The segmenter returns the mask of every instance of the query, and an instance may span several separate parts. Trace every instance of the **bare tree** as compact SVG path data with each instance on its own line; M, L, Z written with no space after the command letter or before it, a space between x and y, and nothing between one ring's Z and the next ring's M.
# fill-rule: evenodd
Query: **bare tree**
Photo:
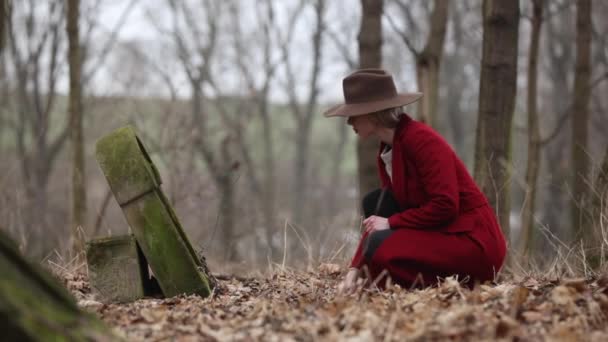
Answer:
M443 61L442 73L441 78L445 80L445 96L444 105L445 117L448 124L451 128L451 131L445 130L447 140L452 142L459 155L464 156L464 133L463 116L461 102L463 97L464 87L460 86L466 82L466 75L462 70L466 60L463 54L465 48L463 47L464 31L462 10L459 5L462 2L453 2L451 12L451 40L453 47L452 51L445 51L445 57Z
M550 125L555 127L550 134L544 133L543 164L547 166L546 172L540 171L547 180L548 184L541 207L543 211L542 220L552 231L559 238L566 240L570 234L570 230L560 223L568 221L570 211L565 209L569 204L566 187L564 185L569 169L568 153L569 133L564 127L569 115L564 115L564 123L560 124L562 112L568 114L567 110L570 105L568 86L572 80L571 64L573 63L573 52L571 46L572 37L569 28L571 20L571 11L564 11L549 18L544 26L546 30L544 51L545 55L545 71L540 75L546 75L550 85L548 96L552 99L546 106L546 112L558 114L543 118L544 125ZM556 12L556 5L552 2L547 2L547 12Z
M466 84L477 84L479 80L479 67L481 56L481 20L479 13L480 1L472 1L451 1L449 26L444 47L444 54L441 61L441 71L439 92L441 96L438 105L442 119L438 121L438 128L452 145L457 152L468 164L472 165L474 146L473 133L475 129L466 123L475 121L476 115L473 108L478 100L477 96L478 88L462 86Z
M572 124L572 146L571 153L573 172L571 181L572 195L571 201L573 237L578 241L582 241L588 237L588 213L586 213L589 189L586 183L589 176L588 141L589 101L591 91L590 87L591 65L591 33L592 29L591 8L591 0L581 0L577 2L576 36L576 63L573 96L573 106L571 114Z
M225 260L232 261L239 259L236 247L235 222L235 183L237 167L234 138L229 134L224 135L220 140L219 145L213 143L209 126L209 116L213 113L212 102L204 90L205 86L218 90L217 84L213 81L212 70L212 63L217 56L220 27L220 21L226 13L226 4L207 0L202 2L200 8L190 8L186 2L172 0L168 0L173 22L170 34L176 46L179 60L189 83L191 94L191 114L195 140L194 144L219 192L219 208L218 215L221 221L218 227L220 234L220 243L222 247ZM220 118L230 131L231 124L223 107L215 107L220 110ZM204 26L200 27L200 22L195 15L199 11L205 15Z
M273 59L273 38L278 34L278 28L275 17L275 9L272 1L266 0L260 5L255 5L256 15L258 20L256 34L258 40L246 44L239 25L241 21L234 5L233 7L234 17L233 24L235 28L234 36L236 57L235 61L239 71L245 80L249 94L248 101L254 104L254 113L260 118L262 125L263 155L262 161L263 178L259 175L247 149L243 134L239 134L241 149L255 196L261 199L260 203L265 229L265 242L271 258L277 254L273 241L273 236L276 230L276 211L275 207L276 185L276 165L274 147L272 136L273 128L270 113L270 97L271 83L275 77L279 64ZM247 50L260 50L261 61L257 62L247 58ZM255 70L262 64L262 79L258 81L255 75ZM258 44L252 46L253 42Z
M382 55L381 51L382 43L382 33L381 20L383 12L383 1L365 0L361 0L362 15L358 40L359 44L359 68L379 68L382 64ZM359 187L359 193L361 197L379 186L376 165L376 155L379 143L379 139L370 139L364 140L358 139L357 145Z
M532 0L532 27L529 52L527 86L528 135L528 157L525 182L526 184L524 204L522 212L521 247L524 255L528 255L531 248L531 244L532 230L534 226L534 218L537 186L538 172L540 165L540 130L538 121L537 90L538 57L539 51L541 28L543 17L544 0Z
M510 227L509 223L510 201L509 191L510 183L509 165L510 161L511 130L515 101L517 70L517 56L519 13L519 2L507 1L499 2L484 0L483 7L483 44L479 101L479 114L477 126L475 162L474 172L476 180L489 200L491 205L498 213L498 218L504 234L509 239Z
M293 34L293 28L287 30L286 34L280 38L280 46L283 58L283 63L286 79L286 89L289 101L290 111L296 123L295 132L295 151L294 172L292 196L292 205L293 221L297 224L302 224L308 218L305 204L308 198L309 188L309 159L313 117L317 111L319 91L319 76L321 71L322 45L325 34L325 26L324 17L326 5L325 0L313 0L313 6L315 23L311 39L312 46L311 57L312 66L308 74L308 91L303 104L300 103L296 88L296 76L294 68L292 51L289 47L289 43ZM307 2L301 1L290 16L290 22L297 21Z
M14 130L21 174L23 175L24 186L28 205L29 218L25 224L31 233L38 234L43 231L48 206L47 187L50 175L58 155L67 139L69 132L69 124L67 123L54 130L50 128L55 116L56 94L55 90L60 72L60 66L63 62L61 53L64 43L61 27L64 23L65 13L62 1L49 1L41 9L46 12L44 18L39 14L40 8L32 1L17 3L13 22L9 27L9 46L16 83L16 95L11 103L18 114L7 124Z
M345 65L348 71L356 69L359 64L358 59L358 52L352 48L354 44L350 44L356 39L357 33L357 29L353 27L352 22L355 18L345 17L343 8L336 8L339 18L329 20L327 32L328 37L339 56L340 61ZM335 215L338 208L338 191L343 183L342 169L349 130L344 119L340 120L333 120L337 130L338 141L331 154L331 168L329 184L326 188L326 194L327 202L325 210L327 218ZM363 186L360 182L359 187L359 193L364 195L364 191L371 191L373 186L378 186L377 178L374 165L373 171L369 166L365 168L370 170L369 186ZM370 143L370 154L364 157L358 158L359 162L368 163L373 163L375 160L375 154L377 147L377 142L375 143ZM365 141L357 141L357 148L366 143ZM331 23L337 23L339 26L331 28ZM319 233L319 239L324 238ZM358 181L362 182L360 176ZM382 1L375 2L382 4Z
M86 182L85 177L84 145L82 116L82 106L81 67L79 31L79 0L69 0L67 6L67 24L66 28L69 42L68 54L70 86L69 93L69 99L70 135L73 155L72 180L72 249L74 253L79 255L84 249L83 235L79 233L79 229L83 229L86 225L86 212L87 208L86 201L87 199L85 187Z
M426 42L422 50L418 50L410 37L414 34L410 32L398 30L393 20L388 16L390 22L402 39L410 51L414 56L416 63L416 72L418 89L425 94L418 106L419 116L427 123L436 129L438 125L437 112L439 92L439 79L441 62L448 18L449 1L445 0L436 0L431 14L429 19L430 27ZM404 19L411 25L415 25L409 5L401 1L394 1L398 6Z
M13 2L14 14L8 27L7 56L7 81L11 94L6 102L8 110L2 121L14 134L17 164L23 186L17 188L15 196L23 195L27 214L18 219L28 233L35 237L51 225L57 227L70 227L66 220L70 211L64 204L64 200L49 201L47 192L52 173L55 169L60 155L70 135L71 120L61 110L62 101L56 90L60 79L67 74L67 55L63 49L67 49L67 30L64 26L66 18L67 2L52 0L41 3L33 1ZM84 41L91 42L96 31L90 17L84 19ZM39 253L53 243L53 239L33 240L35 248L30 249L33 254ZM103 59L93 58L100 63L88 68L91 72L103 65ZM81 48L80 65L84 68L85 54ZM113 39L109 39L106 43L109 51ZM87 9L100 1L93 3L87 2ZM85 85L83 79L80 83L81 90Z
M5 27L9 20L8 21L9 11L9 0L1 0L0 3L0 52L2 52L5 43L6 29Z

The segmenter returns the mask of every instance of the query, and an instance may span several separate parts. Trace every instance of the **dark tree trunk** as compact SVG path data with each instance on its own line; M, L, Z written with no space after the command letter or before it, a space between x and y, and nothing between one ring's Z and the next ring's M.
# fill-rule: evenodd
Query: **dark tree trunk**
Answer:
M485 194L493 208L497 211L500 224L508 241L510 233L509 217L510 207L510 177L509 173L512 119L514 110L516 89L519 10L519 3L515 1L497 1L483 0L483 43L479 103L479 113L476 137L475 170L475 178Z
M338 191L341 185L341 168L344 158L344 152L347 139L348 127L344 121L340 120L337 122L338 138L338 143L332 154L331 170L330 177L330 182L327 188L327 206L325 209L329 217L335 215L338 208L337 204L338 200Z
M69 77L70 81L69 100L70 133L72 149L72 220L71 224L72 228L72 250L75 255L79 255L84 249L83 235L79 231L79 229L84 229L86 225L87 199L85 187L86 182L85 173L84 146L82 111L81 62L80 53L79 22L79 0L69 0L67 7L67 31L69 43L68 55L69 65Z
M587 185L589 175L588 144L588 132L589 110L591 62L591 0L578 0L577 5L576 29L577 33L576 44L576 64L573 94L573 104L571 116L572 128L572 145L571 153L573 172L571 182L572 196L571 201L573 234L575 241L584 241L588 236L588 218L587 205L589 189Z
M8 9L9 4L9 0L0 0L0 54L3 51L5 42L6 32L5 26L9 23L7 19L9 15L9 7Z
M465 137L463 112L461 107L461 103L465 88L461 86L466 82L466 75L460 71L465 63L463 55L463 29L461 19L460 9L455 6L452 15L452 34L454 45L460 48L455 49L452 55L447 56L444 60L442 70L444 82L446 90L444 113L449 128L446 127L443 131L454 145L456 151L459 156L465 156L467 152L465 148Z
M264 177L263 202L263 212L267 247L269 248L271 259L278 254L273 242L273 235L276 230L275 213L275 195L276 191L275 184L277 180L275 178L275 172L276 166L274 149L272 141L272 127L270 117L268 111L268 102L267 89L263 91L264 97L261 104L260 113L262 119L263 131L264 135L263 139L264 149L264 167L265 173Z
M419 115L426 123L437 129L438 125L437 114L437 109L439 93L439 78L442 55L448 17L448 8L449 2L446 0L436 0L431 17L430 33L423 51L416 55L416 67L418 88L424 95L420 102L418 107Z
M308 187L309 179L309 149L311 130L311 121L307 118L299 121L296 136L295 177L294 181L293 206L294 217L293 219L296 225L300 225L306 222L311 222L307 219L309 213L307 203L309 195Z
M533 0L533 8L532 27L529 56L528 71L527 99L528 121L528 157L526 173L526 194L522 211L521 248L523 253L527 256L531 249L531 241L533 234L535 208L538 173L540 165L540 131L538 122L537 103L537 80L538 58L539 46L543 12L544 0Z
M605 227L608 223L608 149L607 147L597 177L594 183L594 190L592 204L592 214L593 212L592 220L596 227Z
M570 203L567 194L566 186L570 166L568 146L571 131L563 129L556 133L556 137L543 148L545 170L544 174L550 176L550 182L542 204L543 212L543 221L555 236L564 241L568 241L571 235L570 222L570 210L567 209ZM563 15L556 20L548 20L545 25L546 33L546 45L545 50L549 59L549 70L548 74L551 86L550 95L552 99L549 109L554 114L550 124L554 125L561 119L557 116L565 111L570 104L569 95L569 73L563 71L569 69L574 60L567 34L563 23L569 22L569 18ZM538 250L549 251L548 241L543 239L544 246L537 246ZM547 11L551 10L551 2L547 2Z
M220 217L221 217L219 229L221 233L221 244L224 249L223 254L224 260L232 262L237 261L239 257L236 246L237 240L234 234L235 220L235 202L234 185L233 180L228 176L232 174L228 171L228 175L222 178L221 182L217 183L220 189Z
M381 45L382 47L382 31L381 22L383 10L383 1L379 0L361 0L362 10L362 19L358 38L359 48L359 68L379 68L382 64ZM358 167L359 187L359 196L361 197L380 186L377 174L376 163L376 156L379 140L370 138L366 140L358 139L357 144Z

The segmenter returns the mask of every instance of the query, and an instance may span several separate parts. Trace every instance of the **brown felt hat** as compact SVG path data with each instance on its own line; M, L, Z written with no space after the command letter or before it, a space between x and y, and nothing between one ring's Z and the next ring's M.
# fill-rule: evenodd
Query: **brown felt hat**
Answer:
M407 105L417 101L422 97L422 93L398 93L391 75L382 69L361 69L354 72L343 79L343 88L345 103L332 107L324 112L324 116L328 117L339 116L345 117L362 115L371 113L390 108L398 107Z

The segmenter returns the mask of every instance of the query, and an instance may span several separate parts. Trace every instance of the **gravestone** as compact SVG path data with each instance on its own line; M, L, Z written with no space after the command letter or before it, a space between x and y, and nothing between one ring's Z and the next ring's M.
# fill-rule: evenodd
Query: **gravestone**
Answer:
M100 139L96 145L96 158L118 203L121 208L144 255L165 296L169 297L181 294L197 294L206 298L210 293L208 276L205 272L206 267L197 256L181 226L180 222L160 187L162 182L158 171L152 162L143 144L130 125L118 129Z
M130 302L148 296L155 295L153 281L150 277L147 262L133 235L128 235L96 239L88 242L86 251L90 282L93 289L99 294L102 301L107 303L114 302Z

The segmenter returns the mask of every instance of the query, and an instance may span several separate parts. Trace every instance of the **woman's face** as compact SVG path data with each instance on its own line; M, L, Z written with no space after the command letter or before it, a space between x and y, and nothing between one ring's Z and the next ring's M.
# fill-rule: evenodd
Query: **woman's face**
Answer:
M374 133L376 129L376 125L374 123L371 119L371 114L365 114L367 115L352 116L347 119L347 124L352 126L354 131L358 134L360 138L364 139L370 136Z

